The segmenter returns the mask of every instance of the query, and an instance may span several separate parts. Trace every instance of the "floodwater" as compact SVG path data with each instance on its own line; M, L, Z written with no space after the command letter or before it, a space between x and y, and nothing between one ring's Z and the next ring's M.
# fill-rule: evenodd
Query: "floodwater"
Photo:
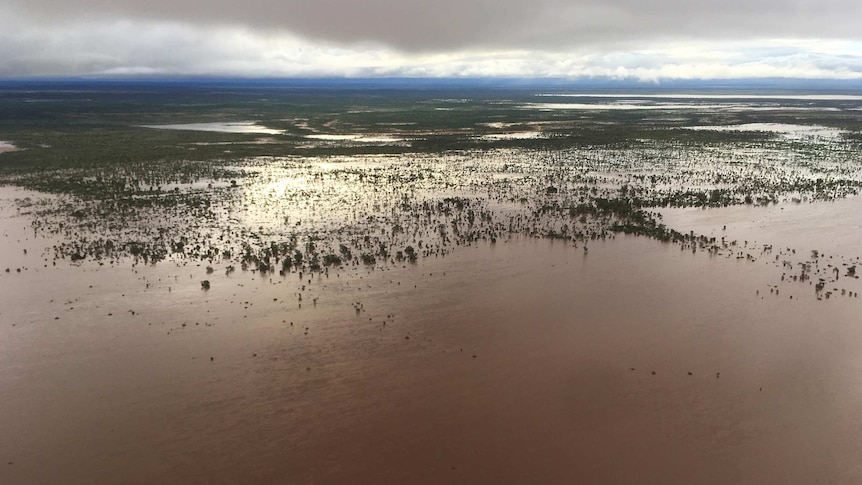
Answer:
M765 94L746 94L740 93L730 94L676 93L656 94L634 93L542 93L535 96L542 97L601 98L618 98L623 99L627 98L642 99L695 99L728 100L744 99L749 100L794 100L817 101L862 101L862 96L841 94L795 94L785 93Z
M220 264L208 275L204 265L162 263L155 266L54 265L43 258L28 222L7 207L11 193L4 192L0 232L6 252L0 274L0 483L289 483L293 484L706 483L859 483L862 477L862 330L859 297L817 301L813 292L800 291L794 299L765 292L776 276L773 266L682 250L677 246L631 236L589 243L589 251L559 241L516 239L458 249L450 255L387 269L350 266L324 275L263 276L239 271L226 277ZM728 231L755 232L780 245L786 229L762 229L781 219L803 232L829 223L788 208L723 215ZM810 205L807 213L836 213L838 221L858 215L858 200ZM709 211L675 213L681 223L714 227ZM856 235L833 226L808 238L835 241ZM835 242L835 251L853 252L853 239ZM203 278L212 282L210 291L200 289Z
M817 111L838 111L838 108L826 107L792 107L769 104L739 103L693 103L671 102L657 102L638 100L622 100L611 103L531 103L519 106L524 109L534 109L550 111L559 110L605 110L609 111L618 110L688 110L711 111L806 111L812 110Z
M264 127L252 121L243 121L241 122L211 122L157 125L144 125L141 127L156 129L182 130L229 133L256 134L268 134L275 135L284 133L284 131Z
M311 134L304 137L315 140L330 141L349 141L365 143L391 143L408 141L406 138L381 134Z
M840 139L843 134L848 133L843 130L817 125L805 125L778 123L747 123L743 124L714 126L688 126L683 128L688 130L725 131L752 132L766 132L779 134L783 137L789 140L809 140L814 139L835 140Z
M552 110L684 110L718 110L743 106L736 104L712 104L690 103L658 103L634 101L630 100L610 103L531 103L523 105L522 108L527 109Z
M523 132L496 133L486 134L479 137L479 139L486 141L512 140L538 139L547 137L547 135L541 132L533 131L521 131Z
M829 202L772 204L767 206L741 205L709 210L697 209L662 209L663 223L683 232L693 231L698 234L731 239L754 241L779 247L788 247L807 253L814 250L827 254L848 258L862 258L862 197L850 197Z

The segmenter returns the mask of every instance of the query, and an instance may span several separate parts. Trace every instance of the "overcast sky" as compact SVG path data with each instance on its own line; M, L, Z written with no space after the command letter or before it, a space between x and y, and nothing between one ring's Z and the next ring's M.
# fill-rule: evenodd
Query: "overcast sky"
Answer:
M425 0L4 0L0 6L0 77L76 75L216 75L300 77L317 76L428 76L609 77L641 80L769 77L862 79L862 1L856 0Z

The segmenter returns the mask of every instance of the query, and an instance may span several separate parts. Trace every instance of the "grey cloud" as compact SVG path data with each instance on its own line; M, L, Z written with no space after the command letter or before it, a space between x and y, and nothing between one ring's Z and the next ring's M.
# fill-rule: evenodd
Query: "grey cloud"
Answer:
M859 42L825 42L816 38L839 35L786 35L797 40L769 41L768 30L745 27L758 17L741 3L728 3L726 11L712 15L714 29L699 36L687 32L696 29L704 11L698 17L674 18L677 30L659 28L640 17L642 10L625 9L623 3L566 5L550 0L537 0L533 11L520 10L522 4L493 11L497 17L486 16L476 29L444 30L412 20L404 12L422 5L409 3L389 12L388 22L401 22L396 28L377 31L364 24L345 31L324 29L323 23L302 23L291 17L289 26L259 16L229 19L224 10L200 12L200 18L186 19L188 2L180 4L169 15L154 6L120 9L125 4L117 3L98 15L89 10L65 10L79 0L70 0L48 18L0 5L0 77L54 75L151 75L328 76L475 76L571 77L604 76L657 80L665 78L780 77L862 78L862 54ZM670 17L674 2L653 5L649 14L657 18ZM762 40L747 41L730 33L736 28ZM466 7L460 25L468 26L471 10ZM826 21L812 17L809 29ZM373 1L362 8L383 9ZM742 19L736 22L721 22L722 17ZM833 34L844 28L837 24L830 30ZM386 27L384 20L377 18L379 29ZM29 0L37 7L45 0ZM518 22L506 18L524 15ZM258 0L248 0L247 5L255 6Z
M210 1L172 0L6 0L7 5L43 22L62 23L98 18L136 18L204 25L240 26L274 32L286 31L311 39L346 44L371 42L411 51L429 51L468 48L563 48L607 42L633 44L650 40L754 38L861 38L857 24L862 15L862 3L857 0L654 0L606 0L601 2L580 0L421 0L296 0L279 2L274 0L214 0Z

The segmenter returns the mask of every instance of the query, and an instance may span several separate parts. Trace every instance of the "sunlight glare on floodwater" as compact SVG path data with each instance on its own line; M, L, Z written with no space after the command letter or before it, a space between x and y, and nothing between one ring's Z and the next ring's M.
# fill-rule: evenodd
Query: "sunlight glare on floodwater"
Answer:
M780 123L748 123L744 124L715 126L688 126L683 129L699 131L713 131L764 132L780 134L783 138L791 140L823 139L832 140L838 139L847 132L839 129L816 125L803 125Z
M366 143L393 143L406 141L406 139L401 137L377 134L311 134L306 136L306 138L310 139L326 141L350 141Z
M195 123L155 125L141 125L145 128L175 130L203 131L210 132L229 133L252 134L283 134L285 131L266 128L252 121L244 121L242 122L217 122Z

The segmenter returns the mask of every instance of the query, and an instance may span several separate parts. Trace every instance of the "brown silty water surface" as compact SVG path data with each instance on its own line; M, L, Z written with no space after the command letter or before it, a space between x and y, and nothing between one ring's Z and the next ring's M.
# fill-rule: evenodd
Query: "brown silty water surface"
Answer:
M450 255L384 270L352 266L324 275L261 276L248 271L225 276L222 266L208 276L203 266L166 263L153 266L52 265L43 261L26 219L2 213L3 256L0 277L0 483L264 483L319 484L678 483L860 483L862 473L862 299L839 294L819 301L809 282L779 281L784 268L773 261L781 246L796 245L800 259L817 248L846 262L858 257L861 230L828 221L858 221L859 199L782 208L685 211L665 214L665 222L728 233L726 237L776 246L752 261L632 237L590 242L588 251L559 241L516 239L458 249ZM834 285L853 292L862 290L858 279L841 278ZM773 213L787 219L788 232L771 218ZM203 278L212 282L210 291L200 289Z

